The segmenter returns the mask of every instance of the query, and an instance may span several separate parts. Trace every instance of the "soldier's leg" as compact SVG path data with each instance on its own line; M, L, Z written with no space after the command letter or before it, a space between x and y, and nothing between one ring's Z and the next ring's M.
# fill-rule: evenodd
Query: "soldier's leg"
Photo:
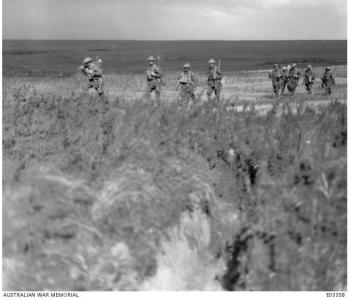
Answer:
M218 105L220 101L221 90L221 88L219 85L218 87L216 87L215 91L216 101Z
M208 85L207 88L207 94L206 92L208 101L212 100L211 99L211 95L212 97L213 90L212 86Z
M195 98L195 89L192 85L189 94L190 92L190 97L194 102Z
M185 100L184 99L186 95L185 85L183 84L180 85L180 90L179 95L181 100Z
M292 90L291 94L294 95L297 87L297 83L298 82L294 81L292 83Z
M186 101L190 101L192 97L192 86L190 85L186 85L185 88L185 99Z
M145 97L148 99L150 99L151 93L153 91L152 84L149 82L147 82L147 84L145 92Z
M101 78L97 79L97 80L95 84L95 88L99 95L99 96L103 96L104 95L104 91L103 86L104 83L102 78Z
M287 83L282 82L281 87L281 95L284 95L286 84Z
M161 94L161 85L157 83L155 86L155 91L156 99L159 100L160 100Z
M93 80L89 80L89 81L86 88L88 90L95 87Z

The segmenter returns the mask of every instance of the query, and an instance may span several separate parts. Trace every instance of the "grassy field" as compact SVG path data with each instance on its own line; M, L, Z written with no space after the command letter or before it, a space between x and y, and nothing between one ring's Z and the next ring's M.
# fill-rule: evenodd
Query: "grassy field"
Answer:
M345 290L347 277L347 248L346 147L347 141L346 66L332 67L338 83L332 96L325 96L316 81L314 95L307 95L300 85L295 96L273 97L266 71L237 72L225 75L223 102L218 106L207 102L203 94L204 74L199 74L201 85L198 89L196 105L191 106L179 100L175 91L176 73L168 73L161 102L143 99L145 84L143 75L106 75L107 97L101 100L81 87L87 82L80 76L65 78L3 77L3 290L250 290ZM323 70L317 69L320 77Z

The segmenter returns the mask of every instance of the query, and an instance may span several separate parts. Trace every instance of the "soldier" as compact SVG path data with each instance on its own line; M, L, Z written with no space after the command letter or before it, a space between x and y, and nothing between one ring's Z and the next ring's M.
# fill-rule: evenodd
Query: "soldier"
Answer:
M315 75L312 69L312 66L310 65L308 65L307 68L304 73L304 82L306 89L308 93L308 94L312 94L312 87L315 79Z
M147 82L146 98L150 98L150 95L154 90L157 100L161 99L160 98L163 74L159 67L155 64L156 60L152 55L148 59L149 64L146 70Z
M274 93L275 93L276 97L279 97L280 83L280 77L281 79L280 73L278 68L278 64L274 64L273 69L269 74L269 79L271 79Z
M220 94L222 85L221 80L223 77L223 75L219 69L215 64L215 60L211 59L208 62L209 66L208 71L207 90L207 94L208 102L209 100L210 102L213 91L215 93L217 104L219 103L220 99Z
M89 81L88 85L88 89L93 88L96 90L99 96L103 96L104 94L104 80L102 71L102 67L101 65L102 61L99 59L96 61L94 63L90 57L86 57L83 61L83 65L79 67L79 68L83 74L87 76Z
M291 95L294 95L295 93L296 88L298 84L299 79L301 75L300 71L296 68L296 64L294 62L291 66L291 68L288 73L288 77L287 88Z
M288 80L288 69L285 65L283 68L282 66L282 70L280 80L281 91L281 95L284 95L285 91L285 88L287 84Z
M189 99L193 100L195 99L195 95L194 90L195 92L195 86L197 81L194 73L190 71L190 65L191 64L187 63L183 65L183 71L178 78L178 81L176 89L177 91L180 85L180 96L182 100L186 100Z
M324 87L326 90L326 94L331 94L332 90L332 85L335 86L335 80L333 75L330 70L330 67L326 67L325 72L322 78L322 88Z

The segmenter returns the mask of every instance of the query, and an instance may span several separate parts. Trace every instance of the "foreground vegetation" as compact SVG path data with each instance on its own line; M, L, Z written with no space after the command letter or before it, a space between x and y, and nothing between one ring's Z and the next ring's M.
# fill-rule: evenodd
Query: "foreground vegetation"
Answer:
M346 177L346 153L347 131L346 104L336 100L318 109L299 100L295 114L288 104L295 99L286 98L281 113L277 116L278 106L274 106L266 115L259 114L254 108L241 112L227 110L230 100L218 107L203 101L190 108L168 95L161 103L131 98L131 94L110 96L105 100L74 90L81 82L76 79L70 81L71 89L49 93L31 85L13 84L7 87L5 78L3 109L3 288L10 290L141 290L145 289L192 290L346 290L346 224L347 220ZM247 75L240 77L243 82L253 80ZM318 94L308 98L319 100ZM131 81L125 80L126 90Z

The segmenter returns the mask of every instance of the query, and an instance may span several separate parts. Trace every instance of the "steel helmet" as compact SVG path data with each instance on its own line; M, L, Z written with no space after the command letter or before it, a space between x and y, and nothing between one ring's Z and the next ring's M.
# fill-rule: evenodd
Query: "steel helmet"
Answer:
M156 61L156 59L152 56L151 56L146 60L151 61Z
M296 67L296 63L292 63L291 67Z
M211 58L208 62L209 64L217 62L215 60Z
M189 63L185 63L183 67L186 68L190 68L190 64Z
M85 59L84 57L83 64L88 64L86 63L92 62L92 58L88 57L86 57Z
M307 66L308 69L312 69L312 66L310 65Z
M326 70L330 70L330 67L328 66L327 65Z
M284 66L283 65L282 70L287 70L287 68L288 67Z

